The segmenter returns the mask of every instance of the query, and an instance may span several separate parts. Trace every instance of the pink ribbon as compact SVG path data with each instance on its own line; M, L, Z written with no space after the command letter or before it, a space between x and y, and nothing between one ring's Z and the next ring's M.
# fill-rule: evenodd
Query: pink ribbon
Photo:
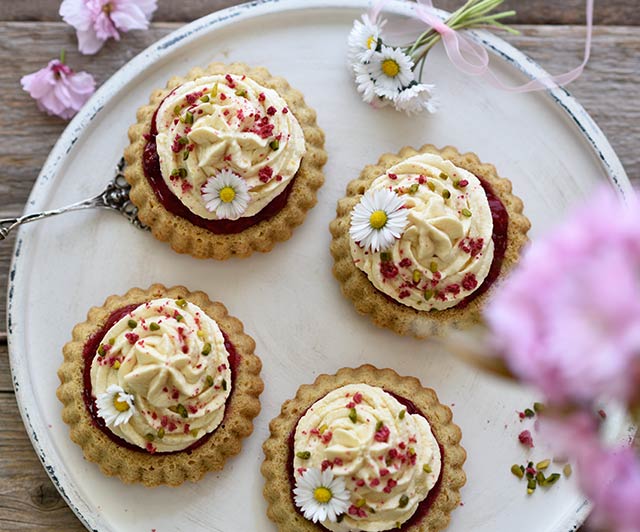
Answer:
M584 58L579 66L568 72L554 76L544 76L530 81L520 86L509 86L500 81L489 66L489 55L485 47L465 36L462 32L458 32L447 26L434 10L432 0L417 0L417 3L414 16L425 23L440 35L448 58L455 67L466 74L483 77L491 84L503 90L510 92L527 92L548 89L568 84L578 78L582 73L590 57L592 37L594 0L586 0L586 34ZM375 21L388 0L380 0L370 12L371 19Z

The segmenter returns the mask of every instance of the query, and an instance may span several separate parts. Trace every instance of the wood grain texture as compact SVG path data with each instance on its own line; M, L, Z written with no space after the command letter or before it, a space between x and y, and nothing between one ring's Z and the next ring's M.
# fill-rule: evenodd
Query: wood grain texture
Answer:
M521 24L583 24L585 19L585 0L505 0L504 9L516 9L517 15L511 22ZM192 0L186 1L160 0L153 20L184 22L190 21L222 8L241 3L234 0ZM6 21L60 21L58 13L59 2L51 0L34 0L18 2L3 0L0 18ZM596 2L595 19L596 24L613 25L640 25L640 12L637 8L637 0L608 0L604 2ZM463 4L462 0L435 0L434 3L437 7L451 11Z
M38 112L33 102L19 87L20 77L41 67L63 47L70 51L76 48L75 35L69 27L59 22L33 22L58 20L57 11L59 3L52 0L35 0L12 2L3 0L0 16L0 28L0 55L3 59L3 67L0 71L0 95L4 112L0 114L0 217L16 215L21 212L32 185L47 155L66 123ZM640 185L640 157L636 143L640 135L640 110L637 105L640 83L638 60L640 53L640 11L636 8L638 0L613 0L596 4L596 19L602 25L623 24L628 26L601 26L596 28L593 57L583 77L570 86L570 90L587 109L609 138L631 177ZM85 530L57 493L32 449L18 413L12 390L5 336L0 333L0 530L77 531ZM556 24L583 23L583 0L509 0L505 5L519 10L518 21L524 23L543 23L551 25L520 27L522 35L508 39L554 73L579 64L583 35L583 28L560 26ZM183 2L160 0L154 23L148 32L133 32L125 36L121 43L110 42L97 57L84 57L75 52L68 53L68 60L76 69L88 69L101 84L116 70L145 47L187 21L237 2L233 0L190 0ZM4 297L14 238L0 243L0 331L4 329L5 314ZM436 0L436 4L446 9L460 4L458 0Z

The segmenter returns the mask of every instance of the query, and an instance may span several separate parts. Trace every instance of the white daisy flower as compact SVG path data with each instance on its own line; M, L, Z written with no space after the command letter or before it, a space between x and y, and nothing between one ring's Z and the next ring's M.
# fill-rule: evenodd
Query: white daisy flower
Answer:
M111 384L104 393L100 394L95 401L98 408L98 415L103 418L108 426L118 426L128 422L136 411L134 404L134 396L125 392L123 388L115 384Z
M372 21L367 13L362 16L362 22L356 19L348 38L348 58L350 63L354 64L361 61L370 53L376 49L381 37L382 28L387 20L378 21L378 19Z
M435 85L430 84L418 83L414 81L406 88L399 93L393 101L395 109L399 111L404 111L406 114L411 115L426 111L430 113L435 113L438 106L438 100L434 95Z
M218 172L216 176L210 177L202 187L201 190L206 209L210 212L214 212L218 218L223 219L236 220L244 213L248 205L250 198L246 181L239 176L228 169L225 169Z
M305 518L314 522L336 522L339 515L343 514L348 510L350 503L350 494L346 487L344 479L334 476L329 468L323 472L313 468L305 471L297 481L294 491L294 498L296 506L302 510Z
M349 233L352 239L362 248L375 252L386 250L394 241L400 237L406 225L408 213L407 209L403 208L405 201L394 192L387 189L380 189L366 192L352 211L351 222Z
M358 92L362 95L362 98L365 103L372 103L375 99L379 98L375 92L375 80L370 71L370 64L362 62L353 65L355 76L356 74L356 84Z
M394 48L383 46L381 51L372 53L369 58L369 65L368 69L373 79L375 79L375 91L378 96L394 100L398 94L403 88L408 86L414 79L413 71L414 61L399 48Z

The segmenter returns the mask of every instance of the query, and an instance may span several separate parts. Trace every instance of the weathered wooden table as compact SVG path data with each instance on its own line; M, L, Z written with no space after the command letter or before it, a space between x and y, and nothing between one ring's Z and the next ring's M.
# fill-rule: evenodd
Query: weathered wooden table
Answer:
M233 0L159 0L159 8L149 31L128 33L120 43L111 41L97 56L85 57L76 52L76 41L73 29L61 22L57 12L59 2L52 0L23 0L16 2L2 1L0 7L0 102L0 217L16 216L21 213L32 185L48 153L65 126L65 122L39 112L34 103L20 87L20 77L41 68L63 48L67 50L68 62L77 69L90 71L101 84L126 62L150 44L182 24L220 8L239 3ZM597 4L592 58L585 74L569 88L591 114L609 138L634 183L640 184L640 14L636 0L608 0ZM4 303L9 265L14 239L0 243L0 339L0 531L31 530L79 531L84 529L52 485L31 446L20 419L12 388L7 354ZM519 10L515 23L522 35L507 38L552 72L564 71L578 64L582 55L584 12L584 0L507 0L505 5ZM459 0L435 1L440 8L451 9L460 4Z

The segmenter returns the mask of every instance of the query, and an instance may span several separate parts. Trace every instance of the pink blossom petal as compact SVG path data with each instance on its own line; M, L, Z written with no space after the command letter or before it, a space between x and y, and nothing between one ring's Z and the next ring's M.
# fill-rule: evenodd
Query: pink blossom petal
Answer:
M93 22L93 28L98 38L104 41L108 40L110 38L114 38L115 40L119 40L120 36L118 31L111 17L113 14L109 15L101 11L95 18Z
M149 21L143 10L139 6L132 2L120 2L115 10L111 14L111 18L116 27L120 30L124 32L131 30L146 30L149 25Z
M71 25L79 31L87 31L92 27L93 21L92 11L87 6L85 0L63 0L59 9L59 13L64 22Z
M80 52L86 55L92 55L99 51L106 40L98 38L94 30L91 29L86 31L77 31L76 33L78 41L78 48Z
M85 72L76 73L58 60L53 60L44 68L32 74L24 76L21 80L22 87L35 99L39 108L51 115L55 115L65 119L71 118L84 104L95 90L95 81L91 75Z

